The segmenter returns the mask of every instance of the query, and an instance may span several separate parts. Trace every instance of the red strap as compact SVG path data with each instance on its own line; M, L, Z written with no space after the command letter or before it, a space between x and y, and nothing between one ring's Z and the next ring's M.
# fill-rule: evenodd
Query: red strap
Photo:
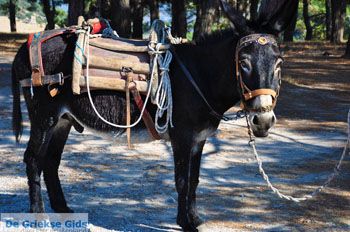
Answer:
M29 49L32 43L34 35L34 33L33 33L28 36L27 45L28 50Z
M152 118L146 108L142 117L144 122L148 130L152 137L156 140L160 140L161 138L157 131L156 131L154 123L152 119ZM138 90L137 91L136 87L130 89L132 93L136 104L141 112L144 105L143 101L140 95Z
M107 26L105 22L103 21L99 21L91 24L92 28L91 34L97 34L102 33L102 32L106 27L107 29Z

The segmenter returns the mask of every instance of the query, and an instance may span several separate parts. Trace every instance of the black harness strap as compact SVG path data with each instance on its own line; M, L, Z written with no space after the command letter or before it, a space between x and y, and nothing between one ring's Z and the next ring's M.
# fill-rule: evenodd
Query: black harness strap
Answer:
M227 121L232 120L228 117L223 115L216 112L207 100L197 84L196 83L191 74L187 68L181 60L177 54L173 46L170 49L170 50L175 58L186 77L190 82L202 99L209 109L210 110L210 114L216 118L216 119L221 120Z

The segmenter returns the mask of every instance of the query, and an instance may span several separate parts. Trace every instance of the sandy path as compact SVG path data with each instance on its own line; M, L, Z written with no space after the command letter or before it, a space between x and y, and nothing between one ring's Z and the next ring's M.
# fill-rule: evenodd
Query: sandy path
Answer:
M89 133L80 134L71 132L60 169L61 180L68 204L77 212L88 212L93 231L113 230L120 231L180 231L179 227L175 225L177 200L173 178L173 163L170 146L162 141L136 146L136 150L130 151L124 146L114 145ZM243 119L230 125L223 123L215 137L210 139L205 148L202 165L200 185L197 192L199 212L207 222L200 229L204 231L350 231L350 164L348 155L341 174L327 190L315 199L305 203L297 204L278 199L267 189L258 172L256 163L248 146ZM349 91L343 90L326 92L317 86L302 86L304 80L298 77L297 68L285 84L276 115L281 118L268 139L257 141L258 148L265 162L265 166L275 184L289 192L300 195L309 192L324 181L331 172L336 161L339 157L346 138L346 116L350 101ZM21 145L15 145L11 129L11 105L12 100L9 83L10 73L5 69L10 67L11 57L0 54L0 69L6 67L0 73L0 212L26 212L28 208L27 188L25 170L22 158L29 132L29 125L26 117L26 125ZM325 104L324 99L331 99L338 103L332 109ZM350 76L350 66L348 62L343 72L344 78ZM51 213L45 188L43 192L47 211ZM286 65L298 65L299 60ZM347 79L345 87L349 86L350 80Z

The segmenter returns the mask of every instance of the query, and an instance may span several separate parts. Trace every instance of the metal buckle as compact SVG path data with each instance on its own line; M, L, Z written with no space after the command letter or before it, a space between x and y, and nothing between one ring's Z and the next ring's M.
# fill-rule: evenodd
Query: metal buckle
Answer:
M59 76L59 84L60 86L64 85L64 77L62 72L58 74Z

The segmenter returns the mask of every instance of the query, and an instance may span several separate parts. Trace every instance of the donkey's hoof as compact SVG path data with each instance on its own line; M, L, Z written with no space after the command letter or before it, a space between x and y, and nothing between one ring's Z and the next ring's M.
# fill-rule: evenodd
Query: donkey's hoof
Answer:
M29 212L32 213L45 213L45 209L44 209L43 205L38 205L40 206L36 205L32 205L30 208Z
M186 218L188 217L180 217L178 216L177 220L177 224L181 227L183 231L188 232L198 232L197 228L196 228L197 226L192 222L188 222L190 221Z
M55 212L56 213L74 213L74 211L68 207L54 207L56 208L52 208Z
M196 226L194 227L198 227L204 223L204 219L203 221L196 213L195 215L191 215L191 217L192 223Z

